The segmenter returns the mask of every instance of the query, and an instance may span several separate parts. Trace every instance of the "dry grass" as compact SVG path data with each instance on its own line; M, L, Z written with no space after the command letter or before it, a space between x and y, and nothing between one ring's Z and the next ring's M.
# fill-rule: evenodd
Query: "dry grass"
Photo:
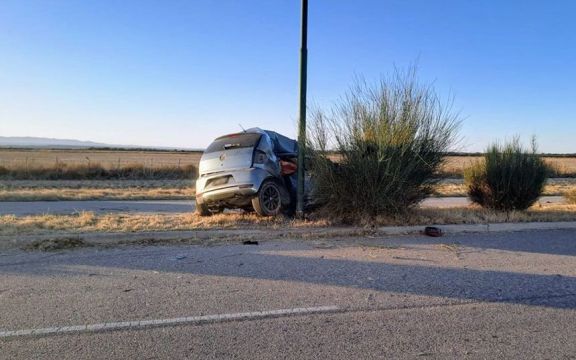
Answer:
M163 188L167 189L176 188L188 188L194 186L196 180L188 179L173 180L159 179L154 180L0 180L0 190L33 189L57 189L62 188L85 189L107 189L112 188L116 189L137 188Z
M190 180L116 180L104 181L100 180L86 181L63 180L57 181L16 180L14 181L0 181L0 201L44 201L67 200L193 200L195 192L194 181ZM434 187L434 196L443 197L455 197L466 196L466 190L462 179L444 179ZM545 196L558 196L570 194L576 194L576 179L570 178L563 179L549 179L544 191ZM576 202L576 195L571 195L574 200Z
M0 235L13 235L59 233L76 234L80 233L111 232L129 233L134 232L190 230L243 229L277 229L316 228L342 225L337 219L313 218L305 221L283 218L265 218L250 214L221 214L209 217L201 217L194 214L173 214L161 215L139 214L108 214L98 215L91 212L82 212L72 215L40 215L19 217L11 215L0 216ZM369 226L449 224L474 224L514 222L576 221L576 205L558 205L544 204L535 206L525 212L513 212L508 215L472 206L468 207L445 209L416 209L407 216L394 218L386 217L377 217L374 221L362 225Z
M105 168L114 168L128 164L141 164L147 167L179 166L192 165L197 167L202 153L198 152L156 151L116 150L63 150L27 149L0 149L0 166L9 168L14 166L23 167L49 167L59 163L70 165L87 164L88 162L101 164ZM480 159L480 156L448 156L441 170L444 176L462 177L464 168L468 167L473 161ZM555 167L559 177L576 177L576 157L544 157L547 162ZM338 156L333 153L330 158L337 160Z
M568 203L576 205L576 189L574 189L570 191L567 191L564 195L566 198Z
M193 165L175 166L177 165L168 165L160 167L149 167L143 164L137 163L121 165L114 168L108 168L99 163L88 163L82 164L76 164L72 165L65 163L57 163L51 166L29 166L28 164L8 167L0 166L0 179L9 180L108 180L112 179L119 180L127 179L138 180L142 179L146 180L163 179L194 179L197 175L197 168Z
M58 150L36 149L0 149L0 165L8 168L17 166L42 167L51 167L58 163L62 163L70 165L87 164L88 162L101 164L103 167L112 169L128 164L140 164L150 167L179 166L192 165L197 167L202 153L195 151L149 151L127 150L98 150L94 149L80 150L68 150L64 149Z
M95 180L83 181L70 180L48 181L19 180L0 181L0 201L44 201L67 200L192 200L195 193L194 180Z
M439 225L452 224L472 224L530 222L576 221L576 205L570 204L555 205L549 204L539 204L534 206L526 211L515 211L508 214L487 209L472 205L467 207L449 208L436 208L414 209L408 215L393 217L379 216L374 219L366 219L366 221L360 221L357 225L370 226L399 226L422 225L430 225L435 224ZM331 223L338 224L340 220L335 218Z
M463 179L445 179L434 185L433 192L433 196L442 197L463 197L467 196L466 192L466 188L463 182Z
M87 188L55 188L50 189L34 188L31 189L23 188L6 190L0 189L0 201L62 201L66 200L71 201L94 200L194 200L195 188L99 188L95 189Z
M441 172L442 176L462 178L464 169L471 166L475 162L484 158L480 156L447 156L445 162L442 167ZM576 177L576 157L570 156L560 156L556 157L548 156L543 156L545 162L551 166L555 170L554 175L556 177Z
M401 225L450 224L484 224L489 223L544 222L567 221L576 221L576 205L537 205L525 211L515 211L508 214L489 210L478 207L466 207L443 209L419 209L413 212L409 218L400 220L398 219L378 219L379 225Z
M11 215L0 216L0 235L10 235L37 234L49 232L83 233L90 232L131 232L154 231L171 231L217 229L238 229L254 227L276 229L290 227L314 227L330 225L325 221L301 221L279 217L275 218L271 217L264 218L253 214L220 214L209 217L200 217L193 213L185 214L154 215L144 214L108 214L98 215L92 212L81 212L73 215L44 215L24 216L20 217Z
M202 152L161 151L139 151L131 150L121 151L99 150L55 150L33 149L0 149L0 179L34 179L38 180L61 179L181 179L194 178Z
M576 177L576 157L544 157L544 159L555 171L557 177Z
M466 188L462 179L444 179L435 185L434 194L435 196L444 197L452 197L467 196L466 192ZM576 179L572 178L552 178L548 180L544 190L543 196L561 196L567 193L576 191Z

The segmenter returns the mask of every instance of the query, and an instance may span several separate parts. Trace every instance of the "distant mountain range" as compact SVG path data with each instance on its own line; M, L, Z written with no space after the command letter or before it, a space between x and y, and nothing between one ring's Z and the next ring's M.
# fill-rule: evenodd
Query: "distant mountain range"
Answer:
M8 148L48 148L52 149L56 148L65 149L96 148L132 149L145 149L150 150L154 149L161 150L176 150L201 151L204 149L176 148L178 147L156 147L132 145L122 145L108 144L89 141L84 141L72 139L60 139L36 137L8 137L0 136L0 147Z
M5 147L70 147L74 148L85 147L110 147L111 145L89 141L84 141L68 139L58 139L35 137L6 137L0 136L0 146Z
M121 145L101 143L90 141L84 141L72 139L60 139L36 137L10 137L0 136L0 148L26 148L49 149L80 149L91 148L136 150L155 151L153 150L166 151L205 151L201 148L185 148L162 146ZM478 152L450 152L445 155L454 156L480 156L484 153ZM576 154L566 154L542 153L542 155L564 157L576 157Z

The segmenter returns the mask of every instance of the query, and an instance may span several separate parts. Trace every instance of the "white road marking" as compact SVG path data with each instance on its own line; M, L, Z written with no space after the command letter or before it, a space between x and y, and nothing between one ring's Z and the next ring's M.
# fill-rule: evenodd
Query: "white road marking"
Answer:
M320 306L318 307L298 308L273 310L253 312L210 315L148 320L135 321L115 322L93 324L43 328L6 331L0 331L0 338L31 336L50 335L58 335L85 332L91 332L141 328L188 324L198 325L208 323L268 318L307 314L336 312L340 308L336 306Z

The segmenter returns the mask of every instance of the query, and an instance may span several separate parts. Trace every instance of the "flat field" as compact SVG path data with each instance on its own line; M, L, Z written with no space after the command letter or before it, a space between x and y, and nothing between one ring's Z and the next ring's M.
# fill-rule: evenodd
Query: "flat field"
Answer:
M552 166L555 171L557 177L576 177L576 156L544 156L544 160L550 165ZM453 176L462 176L464 169L468 167L475 162L482 158L479 156L448 156L442 170L443 173Z
M115 179L94 179L87 175L75 180L47 180L19 178L7 178L0 180L0 201L79 200L185 200L194 198L195 189L193 176L185 172L183 177L170 178L162 174L154 178L138 177ZM115 169L130 166L141 166L147 169L183 169L187 166L197 167L202 153L198 151L153 151L131 150L107 150L89 149L84 150L0 149L0 166L9 169L26 169L43 168L49 170L59 164L68 167L87 167L97 165L105 169ZM436 187L434 196L465 196L466 192L462 178L463 170L475 161L479 160L480 156L449 156L443 167L444 178ZM561 156L544 158L557 169L556 176L565 178L549 179L543 195L557 195L576 194L576 157Z
M156 168L161 167L193 165L197 167L202 153L198 151L150 151L128 150L99 150L95 149L83 150L70 150L64 149L60 150L36 149L0 149L0 166L8 168L21 167L49 167L64 164L71 166L75 165L98 164L106 168L116 168L131 164L139 164L148 167Z
M131 150L100 150L96 149L78 150L59 149L55 150L39 149L0 149L0 167L12 168L17 167L48 167L60 164L75 165L98 164L106 168L115 168L131 164L138 164L151 168L192 165L198 166L202 152L198 151L153 151ZM556 169L558 177L576 177L576 156L545 156L544 159ZM481 156L456 156L448 156L442 170L446 175L461 176L465 168L469 166L475 161L479 160Z

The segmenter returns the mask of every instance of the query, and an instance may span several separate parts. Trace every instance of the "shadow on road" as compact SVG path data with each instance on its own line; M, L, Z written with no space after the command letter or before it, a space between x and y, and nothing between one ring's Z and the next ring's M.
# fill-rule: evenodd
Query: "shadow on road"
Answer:
M278 253L270 254L271 249L234 246L223 251L213 248L187 247L180 250L186 254L182 260L169 259L175 254L174 249L157 249L156 255L139 256L135 254L130 255L117 252L115 256L107 256L106 252L75 257L69 256L32 266L5 263L0 266L0 274L26 274L41 276L87 276L86 270L75 266L84 266L165 272L292 282L355 288L391 293L408 294L490 302L504 302L572 309L576 308L576 277L555 275L533 274L431 266L393 264L381 262L284 255Z
M499 233L475 234L443 237L439 238L427 237L406 238L402 240L402 244L408 245L413 244L450 244L467 247L482 249L490 249L517 252L523 252L555 255L576 256L576 231L554 230L547 230L545 231L537 231L518 233L512 237L506 232Z

